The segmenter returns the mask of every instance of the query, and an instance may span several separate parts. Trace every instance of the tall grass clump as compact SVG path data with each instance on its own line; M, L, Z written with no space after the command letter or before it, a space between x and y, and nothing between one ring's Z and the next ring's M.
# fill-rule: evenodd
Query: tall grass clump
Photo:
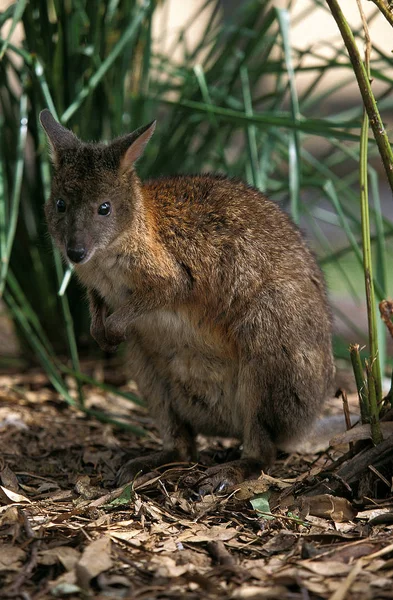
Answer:
M379 169L381 151L384 165L389 144L369 134L361 101L349 106L337 101L351 91L356 72L341 43L331 38L299 49L294 42L296 28L315 11L322 11L324 19L333 19L327 3L317 0L290 18L291 0L281 9L269 0L244 0L229 17L218 0L203 1L180 29L172 33L165 19L168 0L101 0L98 4L87 0L17 1L0 15L3 36L0 41L0 291L26 349L43 364L54 386L71 402L63 374L69 369L82 386L84 376L80 373L79 354L98 351L90 337L84 296L48 239L42 209L48 194L51 168L38 118L40 110L47 106L61 122L85 140L109 139L158 118L158 130L138 167L142 177L176 173L218 171L246 179L289 210L295 222L307 230L327 276L332 296L345 293L360 307L364 296L361 286L365 235L364 207L369 211L369 239L376 269L369 271L371 297L369 309L388 295L387 258L393 232L393 224L383 215L379 194L382 181L391 178ZM379 86L372 99L383 117L393 108L390 54L376 44L364 70ZM385 336L380 322L375 319L368 348L370 371L378 404L380 400L380 373L386 370ZM356 315L350 315L337 305L333 310L361 345L369 342ZM359 209L359 163L364 183L367 172L370 191ZM337 357L348 358L347 341L336 335L335 350ZM364 26L350 32L356 42L364 39ZM196 21L202 24L197 40L188 35ZM329 232L340 232L339 246L332 243ZM384 18L376 5L369 21ZM345 68L346 76L337 83L336 74ZM15 42L12 32L21 32L21 42Z
M364 62L362 60L352 32L337 0L326 0L337 24L349 55L363 101L363 116L361 132L359 165L360 205L362 236L363 266L368 320L369 356L364 362L364 368L360 357L358 344L350 345L350 351L359 397L362 421L370 423L373 442L376 444L383 440L379 422L380 411L383 407L382 396L382 378L378 338L377 315L377 299L374 287L370 229L368 171L369 128L371 127L391 191L393 194L393 152L372 88L372 81L370 65L372 46L367 20L363 9L362 0L357 0L363 28L365 48ZM383 15L383 3L377 0L376 4ZM391 400L392 388L386 398ZM381 307L387 302L380 298ZM388 19L392 26L393 21Z

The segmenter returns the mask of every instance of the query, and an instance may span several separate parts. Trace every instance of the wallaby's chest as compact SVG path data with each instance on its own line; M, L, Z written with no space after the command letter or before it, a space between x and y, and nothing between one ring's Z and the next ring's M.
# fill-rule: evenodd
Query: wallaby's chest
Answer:
M128 301L132 290L132 284L129 271L126 270L116 256L109 256L106 258L100 258L99 260L94 257L87 263L78 267L78 276L84 285L97 291L112 311L118 309Z

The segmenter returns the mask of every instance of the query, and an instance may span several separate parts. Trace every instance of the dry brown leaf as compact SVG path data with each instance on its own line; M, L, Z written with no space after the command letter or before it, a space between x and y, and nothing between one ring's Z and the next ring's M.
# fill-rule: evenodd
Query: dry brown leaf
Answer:
M380 516L391 513L391 508L374 508L374 509L362 511L358 512L356 518L362 520L366 520L368 521Z
M110 538L106 536L102 536L88 545L84 550L81 558L76 565L75 570L77 582L83 589L88 589L90 580L95 577L100 573L107 570L112 566L111 551L111 542Z
M191 572L195 570L195 566L191 563L177 565L175 559L167 556L162 556L158 557L154 557L151 559L149 569L155 572L156 577L163 577L176 578L181 576L188 572Z
M238 531L234 528L217 525L210 528L205 527L203 528L196 526L193 531L186 531L180 534L177 539L183 542L185 541L194 543L198 543L210 541L225 541L230 540L238 535Z
M287 590L284 586L261 587L249 585L245 585L240 587L230 596L231 599L236 600L263 600L267 598L270 600L281 600L287 595Z
M348 563L352 562L357 559L362 557L367 556L375 552L379 547L372 543L366 540L362 540L339 547L333 551L331 556L333 557L335 561L340 561Z
M74 548L67 546L61 546L41 551L39 554L38 562L42 564L48 565L52 565L60 562L64 567L67 571L71 571L75 567L81 556L80 552Z
M18 507L13 505L11 505L4 507L5 511L0 513L0 526L7 525L15 525L19 523L19 516Z
M160 546L155 546L157 547L153 548L153 552L165 552L172 553L177 551L178 550L181 543L176 542L174 538L169 538L164 541L160 542Z
M17 493L19 489L19 485L17 477L15 473L6 465L3 468L0 473L1 482L5 488L14 492Z
M65 590L69 589L77 583L76 578L76 574L74 570L72 570L61 574L56 580L50 582L49 587L54 597L62 598L66 598ZM78 590L75 588L74 592L80 591L78 585Z
M326 594L327 590L326 586L319 576L317 581L316 578L311 576L312 577L304 578L302 580L302 585L309 591L315 594L323 597L324 594Z
M330 441L330 446L336 446L353 442L367 439L371 439L371 430L369 424L360 425L360 424L344 432L339 434L333 437ZM393 434L393 421L381 421L380 424L381 430L384 438L389 436Z
M114 531L110 530L110 536L115 540L120 540L125 541L136 547L142 546L140 545L145 542L151 537L148 532L135 530L133 531Z
M31 504L31 501L26 497L18 493L13 492L13 491L8 489L3 486L0 486L0 500L3 504L26 503Z
M291 486L293 482L289 483L289 482L274 478L265 474L264 474L258 479L245 481L236 486L235 497L240 500L246 500L255 496L256 495L264 493L273 487L276 489L282 490Z
M81 475L83 476L79 476L75 484L75 490L83 499L88 500L92 500L101 497L103 492L102 488L97 487L90 484L90 477L86 475Z
M17 571L22 567L22 562L25 558L26 554L24 550L14 545L10 544L0 544L0 571Z
M306 518L310 515L318 517L327 518L339 523L353 520L357 513L350 502L347 499L333 496L329 494L305 497L301 497L299 502L302 515Z
M270 539L267 543L263 545L263 551L269 554L274 554L284 552L292 548L294 544L297 544L298 536L292 532L286 531L279 533Z
M351 522L343 522L335 521L334 525L337 532L339 532L342 534L349 534L352 530L353 532L353 525L355 525Z
M362 568L362 563L360 559L352 567L345 580L339 583L339 585L334 593L330 598L330 600L345 600L348 592L356 578L360 572Z
M336 576L341 576L346 575L352 570L352 566L346 564L341 562L333 561L314 562L308 561L303 561L301 564L302 567L307 569L318 575L325 577Z

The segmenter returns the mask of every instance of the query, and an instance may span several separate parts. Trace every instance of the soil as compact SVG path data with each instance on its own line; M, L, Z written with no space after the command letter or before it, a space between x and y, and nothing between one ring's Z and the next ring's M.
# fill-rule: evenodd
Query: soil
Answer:
M200 465L172 464L138 478L124 490L112 487L115 473L125 458L141 455L160 448L160 438L145 408L98 388L84 386L86 407L147 431L141 438L117 425L101 422L64 402L52 388L43 372L35 371L0 375L0 598L34 599L65 598L194 599L302 600L313 599L380 599L393 597L393 548L392 451L384 461L367 460L370 444L365 442L349 451L348 443L316 454L280 455L270 474L245 483L223 495L199 495L197 490L186 487L189 473L237 456L236 441L200 439ZM361 473L353 477L352 457L365 456ZM341 412L341 399L334 399L329 405L329 412ZM94 376L105 377L104 365L94 364ZM122 391L136 391L132 383L121 386ZM349 403L356 408L356 395L349 394Z

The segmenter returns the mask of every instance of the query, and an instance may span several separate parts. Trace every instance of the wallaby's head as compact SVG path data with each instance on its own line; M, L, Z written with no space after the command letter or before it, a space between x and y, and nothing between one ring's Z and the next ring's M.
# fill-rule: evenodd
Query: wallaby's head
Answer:
M55 120L49 110L43 110L40 115L40 120L48 138L55 170L52 182L51 194L45 208L49 230L61 250L71 262L80 264L88 261L96 251L104 251L125 229L133 216L140 197L140 184L134 170L134 164L141 155L155 128L155 121L146 126L106 144L83 143L71 132Z

